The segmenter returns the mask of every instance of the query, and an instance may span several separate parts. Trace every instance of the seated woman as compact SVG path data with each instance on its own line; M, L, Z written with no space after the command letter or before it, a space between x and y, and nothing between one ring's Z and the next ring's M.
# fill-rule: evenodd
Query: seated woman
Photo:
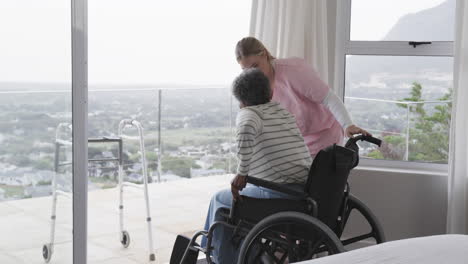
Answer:
M264 188L251 185L246 186L246 175L277 183L292 185L291 187L302 187L306 181L312 160L293 116L276 102L270 102L271 96L270 84L268 78L259 69L247 69L233 81L233 94L239 102L241 109L237 116L237 131L236 136L238 147L237 155L239 162L236 175L231 183L231 189L226 189L215 194L212 199L209 208L205 225L205 230L209 229L213 222L221 219L218 210L222 208L230 208L233 199L241 199L240 194L257 198L287 198L287 195ZM231 242L232 230L221 225L214 230L213 239L213 254L214 262L218 264L236 263L238 252ZM206 246L205 238L202 242L202 246Z

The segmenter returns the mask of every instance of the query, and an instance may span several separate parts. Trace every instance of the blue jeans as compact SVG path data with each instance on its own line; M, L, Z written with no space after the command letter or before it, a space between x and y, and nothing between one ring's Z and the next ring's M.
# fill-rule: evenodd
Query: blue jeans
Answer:
M213 247L212 255L213 261L217 264L224 264L237 263L238 253L239 248L237 248L230 242L233 235L233 231L232 229L222 225L218 225L214 230L211 246ZM208 211L204 229L208 230L215 221L219 221L224 219L219 214L219 208L231 208L232 202L232 196L230 188L218 192L212 197ZM242 195L257 198L271 199L274 198L292 198L289 195L265 188L255 186L249 184L239 193ZM290 188L299 189L303 188L303 185L297 184L290 184ZM202 239L202 247L206 247L207 242L205 236Z

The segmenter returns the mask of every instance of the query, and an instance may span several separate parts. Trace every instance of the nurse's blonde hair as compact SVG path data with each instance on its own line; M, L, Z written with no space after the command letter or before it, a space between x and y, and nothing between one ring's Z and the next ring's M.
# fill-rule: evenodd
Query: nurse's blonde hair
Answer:
M261 41L253 37L246 37L242 39L236 44L235 53L237 61L239 61L243 58L252 55L266 55L268 62L276 58L271 55L271 54L266 48Z

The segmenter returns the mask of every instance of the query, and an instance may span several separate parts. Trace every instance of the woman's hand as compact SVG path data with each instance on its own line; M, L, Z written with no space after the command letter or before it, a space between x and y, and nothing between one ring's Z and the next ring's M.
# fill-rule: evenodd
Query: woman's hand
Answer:
M345 136L349 137L349 138L356 134L360 134L368 136L373 136L370 133L363 129L355 125L349 125L345 130Z
M246 180L246 176L238 175L237 174L231 182L231 190L234 200L236 200L241 197L240 196L239 192L243 189L245 188L247 182Z

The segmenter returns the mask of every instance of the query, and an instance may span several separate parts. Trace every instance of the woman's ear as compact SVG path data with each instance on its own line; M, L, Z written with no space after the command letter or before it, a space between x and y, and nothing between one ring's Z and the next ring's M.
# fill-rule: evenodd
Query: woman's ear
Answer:
M264 50L259 53L257 54L262 57L265 56L266 57L267 56L267 52Z

